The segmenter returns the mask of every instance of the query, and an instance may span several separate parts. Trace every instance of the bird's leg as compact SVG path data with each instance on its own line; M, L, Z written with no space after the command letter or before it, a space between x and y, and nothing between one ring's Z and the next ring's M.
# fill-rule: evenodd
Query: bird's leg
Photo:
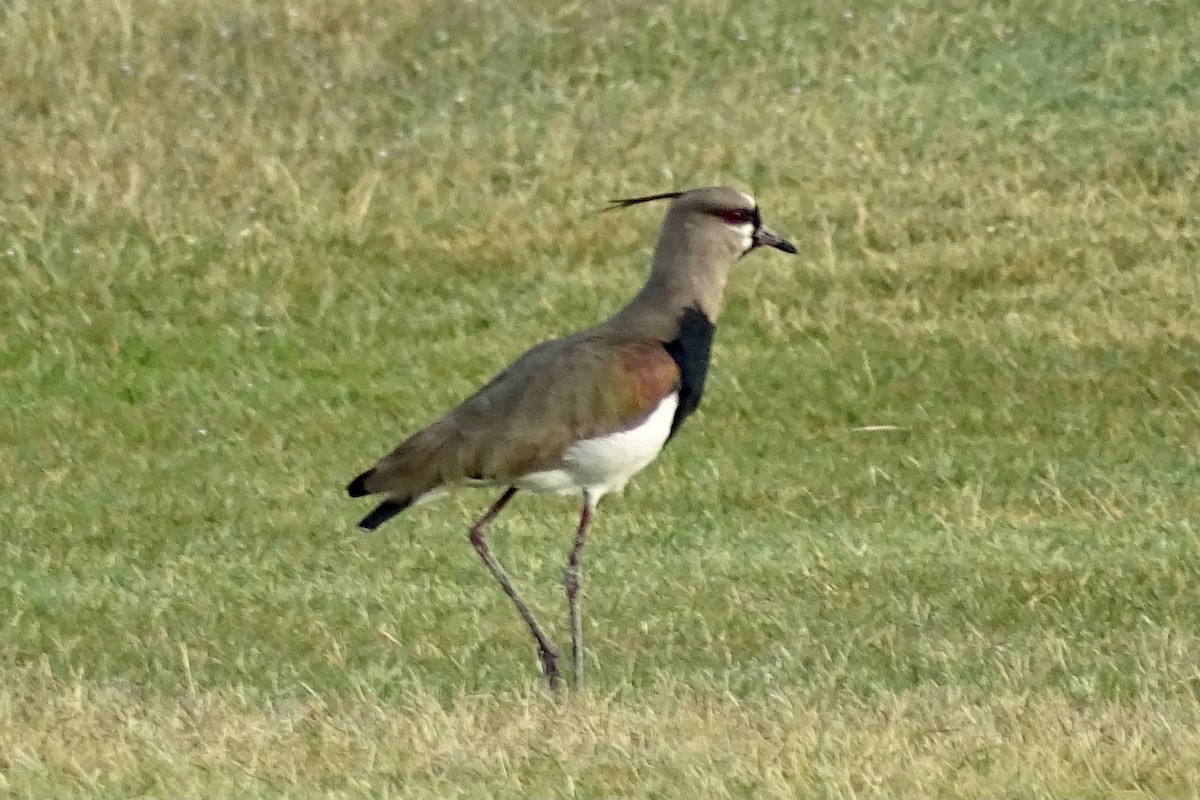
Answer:
M551 689L557 690L560 686L560 678L558 668L558 654L529 608L516 591L506 573L491 554L485 539L486 527L508 503L517 491L516 487L510 487L492 506L487 512L470 530L470 541L491 572L501 585L504 591L512 601L528 626L538 645L539 657L545 677Z
M578 594L581 586L581 558L594 505L589 495L584 492L584 503L573 547L570 553L567 565L563 575L563 583L566 591L572 640L572 661L573 681L576 686L581 685L583 668L582 659L582 627L579 612Z

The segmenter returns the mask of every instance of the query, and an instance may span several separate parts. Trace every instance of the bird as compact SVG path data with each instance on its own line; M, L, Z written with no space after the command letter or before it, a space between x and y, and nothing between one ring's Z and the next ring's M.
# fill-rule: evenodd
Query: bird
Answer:
M535 641L543 678L553 691L561 688L560 654L487 545L487 529L518 492L577 494L583 503L563 575L571 637L572 682L578 687L583 682L583 637L579 606L583 551L597 506L603 496L622 490L633 475L648 466L696 409L703 396L715 330L731 269L745 255L764 246L795 255L797 247L764 225L758 205L751 195L731 186L713 186L610 201L608 211L658 201L669 201L654 250L648 278L638 293L606 320L578 332L535 345L450 412L410 436L346 486L350 498L378 495L383 499L357 525L370 532L408 508L463 486L503 487L503 493L468 531L469 541L519 613Z

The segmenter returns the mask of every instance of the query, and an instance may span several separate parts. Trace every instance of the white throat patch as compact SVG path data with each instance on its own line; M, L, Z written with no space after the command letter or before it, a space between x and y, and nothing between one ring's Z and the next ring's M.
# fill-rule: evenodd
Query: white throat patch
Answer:
M749 251L753 245L753 240L754 226L750 223L744 223L735 227L742 237L741 251L743 254Z

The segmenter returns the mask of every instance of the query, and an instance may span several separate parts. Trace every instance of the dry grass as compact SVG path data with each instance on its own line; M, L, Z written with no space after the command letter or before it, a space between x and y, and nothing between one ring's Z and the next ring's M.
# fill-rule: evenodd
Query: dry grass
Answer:
M448 703L418 692L392 704L364 698L275 700L251 699L226 691L163 698L81 682L65 683L27 673L5 686L0 696L0 737L5 791L16 796L172 796L371 797L612 796L797 797L994 797L999 786L1007 797L1184 797L1197 791L1193 770L1200 742L1195 698L1182 696L1151 711L1139 703L1112 701L1083 707L1054 692L993 693L983 697L946 686L861 699L774 694L755 702L662 681L635 699L577 695L558 703L543 693L456 697Z

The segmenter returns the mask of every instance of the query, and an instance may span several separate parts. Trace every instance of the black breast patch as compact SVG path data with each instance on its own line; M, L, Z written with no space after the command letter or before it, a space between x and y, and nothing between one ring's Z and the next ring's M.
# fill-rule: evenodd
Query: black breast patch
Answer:
M698 406L703 393L716 325L697 307L688 307L680 316L677 338L663 344L664 348L677 365L681 376L678 405L670 429L668 440L673 437L682 423Z

